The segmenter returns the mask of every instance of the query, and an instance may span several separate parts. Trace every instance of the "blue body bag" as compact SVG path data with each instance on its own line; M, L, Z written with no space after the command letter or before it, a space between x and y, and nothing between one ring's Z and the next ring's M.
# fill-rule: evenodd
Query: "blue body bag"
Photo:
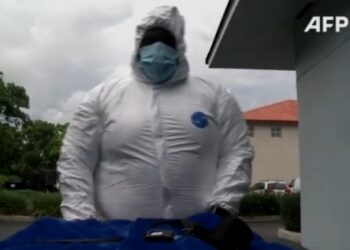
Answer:
M0 250L56 250L60 249L83 250L168 250L215 250L215 248L194 236L184 234L180 228L167 223L159 223L162 220L156 219L138 219L135 221L117 220L107 221L89 220L79 221L66 221L62 219L44 218L38 220L28 227L5 240L0 243ZM251 250L291 250L290 248L274 243L270 243L264 242L262 238L254 233L254 239L251 245ZM150 229L156 232L164 230L172 233L173 240L144 240L145 235Z

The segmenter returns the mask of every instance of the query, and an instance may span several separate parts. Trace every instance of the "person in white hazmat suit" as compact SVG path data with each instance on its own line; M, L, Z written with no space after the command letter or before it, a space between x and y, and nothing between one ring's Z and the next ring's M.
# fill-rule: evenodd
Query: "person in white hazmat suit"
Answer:
M237 215L240 201L247 191L251 180L251 163L253 156L253 150L247 134L247 126L235 99L224 86L189 75L189 66L185 56L184 21L176 7L162 6L151 11L136 28L136 49L132 57L132 74L128 77L112 82L101 84L89 91L77 110L65 136L58 164L59 181L62 198L61 210L64 218L68 220L95 218L114 219L155 218L183 218L206 211L213 207L222 209L233 215Z

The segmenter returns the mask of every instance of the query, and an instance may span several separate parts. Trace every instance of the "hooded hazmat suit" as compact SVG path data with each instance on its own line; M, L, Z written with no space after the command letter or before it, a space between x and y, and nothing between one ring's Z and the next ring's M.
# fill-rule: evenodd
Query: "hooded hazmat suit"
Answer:
M60 208L65 219L85 219L93 217L111 219L133 219L137 217L156 218L182 218L204 211L214 204L237 214L240 200L246 192L251 180L251 161L253 157L253 150L247 135L247 127L235 98L223 86L189 75L189 67L185 56L184 21L176 7L164 6L154 9L136 28L136 49L132 58L132 74L128 77L112 82L101 84L89 91L77 110L65 136L58 165L60 189L63 200ZM139 44L146 30L155 26L165 28L172 32L176 38L179 61L177 69L173 76L161 85L155 85L143 73L138 57Z

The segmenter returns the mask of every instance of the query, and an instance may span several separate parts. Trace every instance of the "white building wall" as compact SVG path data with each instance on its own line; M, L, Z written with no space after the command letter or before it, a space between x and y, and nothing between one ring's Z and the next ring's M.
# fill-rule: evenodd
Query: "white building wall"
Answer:
M350 148L350 43L348 39L341 42L332 42L339 45L333 48L331 53L324 55L324 47L316 42L311 46L302 46L307 43L300 44L300 50L298 54L302 55L298 64L303 66L303 58L310 58L310 53L315 53L315 49L325 56L316 61L300 73L297 85L300 114L299 132L300 138L300 153L302 197L302 242L305 247L311 250L350 250L350 244ZM327 35L322 34L323 39L327 39ZM344 39L343 35L335 39Z
M254 127L254 135L251 140L255 150L255 157L253 163L253 171L252 182L253 184L260 180L273 179L280 179L288 182L297 177L299 177L299 156L298 133L298 129L297 125L275 124L259 124L251 122L248 122L249 126ZM271 137L271 126L277 126L282 128L282 137Z

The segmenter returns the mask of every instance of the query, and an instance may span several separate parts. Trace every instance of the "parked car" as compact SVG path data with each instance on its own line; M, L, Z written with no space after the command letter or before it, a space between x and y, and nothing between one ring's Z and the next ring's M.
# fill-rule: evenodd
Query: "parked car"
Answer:
M44 170L46 169L38 171L28 174L28 175L17 180L13 180L5 182L3 189L14 190L28 189L32 190L50 192L55 192L59 190L56 186L57 182L57 175L55 170Z
M255 183L251 189L252 192L257 193L290 193L291 191L287 182L286 181L278 180L265 180Z
M301 185L300 178L297 178L293 179L289 185L289 189L290 188L292 192L300 192L301 190Z
M21 180L14 180L10 181L6 181L4 184L3 188L9 190L14 190L27 189L27 183L25 181Z

